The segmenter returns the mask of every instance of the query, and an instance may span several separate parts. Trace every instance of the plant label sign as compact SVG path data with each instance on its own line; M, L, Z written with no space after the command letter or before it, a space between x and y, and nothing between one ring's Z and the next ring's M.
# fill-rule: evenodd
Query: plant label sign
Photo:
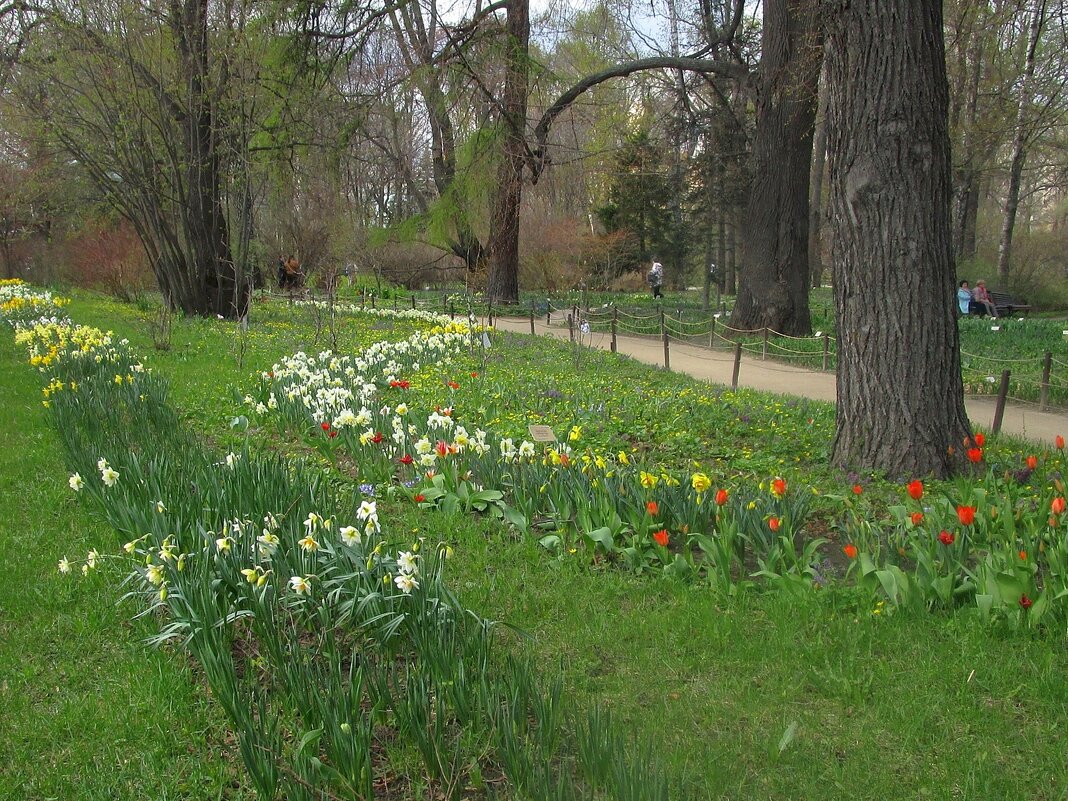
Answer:
M557 439L551 427L543 425L529 425L528 430L534 442L556 442Z

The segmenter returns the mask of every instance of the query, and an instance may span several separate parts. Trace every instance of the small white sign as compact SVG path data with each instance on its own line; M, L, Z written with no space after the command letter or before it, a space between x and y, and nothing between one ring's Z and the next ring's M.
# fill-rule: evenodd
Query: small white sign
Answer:
M551 427L543 425L529 425L528 429L532 439L536 442L556 442L557 439Z

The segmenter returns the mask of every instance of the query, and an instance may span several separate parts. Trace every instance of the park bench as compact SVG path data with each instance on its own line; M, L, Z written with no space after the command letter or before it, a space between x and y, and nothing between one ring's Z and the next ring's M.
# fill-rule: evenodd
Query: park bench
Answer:
M999 316L1012 316L1016 314L1026 314L1031 311L1031 306L1024 300L1020 300L1004 292L987 291L991 299L997 310Z

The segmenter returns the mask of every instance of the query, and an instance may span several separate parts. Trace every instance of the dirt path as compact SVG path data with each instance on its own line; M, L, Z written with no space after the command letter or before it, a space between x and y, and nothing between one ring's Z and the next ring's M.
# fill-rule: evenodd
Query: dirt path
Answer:
M803 369L772 361L762 361L743 354L739 375L739 386L780 394L791 394L834 403L836 399L836 378L834 374ZM733 351L715 350L673 341L670 345L670 364L672 370L681 371L705 382L729 385L732 381L734 358ZM1037 406L1010 402L1004 412L1002 431L1008 434L1051 445L1058 434L1068 436L1068 413L1039 410ZM663 366L664 362L663 344L657 339L619 335L617 339L617 351L644 363ZM974 425L986 431L991 427L995 412L995 399L975 396L966 398L966 408ZM500 330L530 334L530 319L499 318L494 319L494 326ZM536 334L567 340L567 329L548 326L542 321L535 321ZM610 349L610 334L594 333L583 337L585 344L604 350Z

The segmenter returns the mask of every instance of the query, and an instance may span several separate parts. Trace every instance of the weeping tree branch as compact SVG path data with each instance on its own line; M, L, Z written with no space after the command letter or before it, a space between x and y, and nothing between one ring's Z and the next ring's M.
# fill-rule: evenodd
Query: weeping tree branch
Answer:
M713 73L744 81L750 74L749 68L740 64L689 57L673 57L667 56L639 59L614 66L587 76L558 97L546 110L534 128L534 147L530 156L530 166L533 184L537 181L550 160L546 152L549 131L555 119L583 94L594 87L609 80L628 76L638 72L657 69L671 69L705 74Z

